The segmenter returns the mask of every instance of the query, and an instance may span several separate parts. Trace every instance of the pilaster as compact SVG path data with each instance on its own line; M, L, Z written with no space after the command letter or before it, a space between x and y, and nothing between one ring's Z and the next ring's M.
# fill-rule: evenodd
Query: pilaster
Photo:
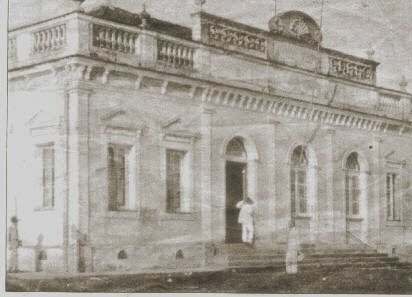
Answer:
M140 33L137 39L136 44L137 54L140 60L140 65L138 66L145 67L152 67L156 64L157 50L157 40L155 37L143 32L141 33Z
M74 83L67 87L66 106L65 110L66 118L67 147L67 194L65 212L65 240L67 252L66 267L69 272L76 272L83 267L90 267L85 256L88 251L80 249L85 247L84 242L89 240L89 218L90 214L89 207L89 149L89 104L90 90L80 84ZM83 243L79 247L79 242Z
M278 161L276 157L276 130L279 123L275 120L273 116L269 116L267 126L267 137L268 141L267 150L267 184L266 184L268 204L268 217L265 223L267 227L269 232L268 233L271 244L271 246L275 245L277 238L277 232L276 228L277 224L276 219L276 167Z
M323 190L323 197L320 197L323 207L320 208L319 236L322 242L330 243L337 240L336 235L341 233L342 225L337 222L342 220L337 210L335 212L334 201L335 194L334 171L334 138L336 131L330 127L324 127L324 135L323 156L321 156L322 163L321 178L319 188Z
M380 210L384 208L384 199L382 190L383 190L382 184L386 181L382 166L381 147L382 139L378 137L374 137L372 142L373 158L372 162L373 174L373 182L372 195L369 196L371 199L368 204L369 208L369 227L369 242L377 246L380 242L380 230L384 227L381 224L381 212Z
M214 112L214 108L208 105L204 104L201 108L202 108L201 119L201 133L202 137L201 144L201 171L202 175L201 186L201 217L202 233L202 237L205 243L211 242L213 238L212 229L212 203L211 180L212 171L211 164L211 156L212 134L212 130L211 126L212 122L212 116Z

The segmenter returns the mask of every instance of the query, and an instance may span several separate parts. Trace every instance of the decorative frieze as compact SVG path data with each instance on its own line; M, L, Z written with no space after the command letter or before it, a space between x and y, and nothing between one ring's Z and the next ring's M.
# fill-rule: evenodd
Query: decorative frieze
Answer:
M185 96L190 100L199 100L204 104L208 104L236 108L268 114L336 126L347 127L362 130L385 133L389 132L394 133L410 134L412 131L412 126L392 120L385 119L381 117L373 115L369 116L350 111L333 109L329 106L301 102L267 94L254 93L250 91L240 90L227 87L190 85L187 81L184 84L186 92L179 93L179 97ZM106 83L110 86L109 75L112 70L102 65L89 65L86 63L75 63L51 69L52 73L56 80L56 84L61 86L67 83L77 82L81 81L93 83ZM136 81L131 80L132 84L130 86L130 90L143 89L150 91L157 91L161 94L168 94L169 85L179 85L179 83L166 79L155 78L147 73L134 72L130 73L126 71L127 75L131 75L136 76ZM380 104L394 104L393 100L397 100L395 95L384 93L380 98ZM22 82L21 88L27 87L28 82L13 76L12 80L17 80ZM144 80L146 85L151 81L157 81L149 87L141 85ZM396 103L397 108L402 108L404 107Z
M158 45L157 60L169 66L172 66L178 68L184 67L189 68L193 68L194 62L193 58L194 56L194 48L186 45L162 39L158 39L157 44Z
M42 53L56 50L60 49L64 47L66 43L66 24L60 25L41 30L33 33L34 42L33 47L33 53Z
M252 50L261 52L266 54L267 46L267 39L261 36L238 30L239 29L230 28L221 24L208 24L208 32L209 42L216 45L223 45L232 46L248 50Z
M336 77L359 81L369 83L373 82L374 78L374 75L372 67L368 65L362 63L358 63L335 57L329 56L329 74Z
M118 52L129 54L136 54L136 42L139 34L112 27L105 26L93 24L92 29L92 43L94 47L102 48Z

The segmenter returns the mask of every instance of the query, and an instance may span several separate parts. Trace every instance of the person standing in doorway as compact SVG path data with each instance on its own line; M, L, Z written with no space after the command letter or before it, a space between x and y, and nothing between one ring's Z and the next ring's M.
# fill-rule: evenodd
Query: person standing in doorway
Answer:
M21 245L21 241L19 240L18 231L18 220L16 216L12 216L11 221L12 225L9 227L8 232L8 242L10 253L10 259L9 272L18 272L18 249Z
M242 226L242 241L246 244L250 246L252 246L254 235L254 216L255 204L252 199L248 197L243 200L237 203L236 207L240 209L240 211L238 221Z

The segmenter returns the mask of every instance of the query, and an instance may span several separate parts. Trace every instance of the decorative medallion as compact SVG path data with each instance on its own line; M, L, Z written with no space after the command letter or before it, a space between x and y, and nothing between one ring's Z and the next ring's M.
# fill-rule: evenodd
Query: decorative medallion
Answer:
M322 39L322 35L319 27L315 21L308 15L302 12L296 11L290 11L277 15L270 20L269 24L269 28L272 33L276 35L285 37L296 40L309 45L313 46L317 46L321 43Z

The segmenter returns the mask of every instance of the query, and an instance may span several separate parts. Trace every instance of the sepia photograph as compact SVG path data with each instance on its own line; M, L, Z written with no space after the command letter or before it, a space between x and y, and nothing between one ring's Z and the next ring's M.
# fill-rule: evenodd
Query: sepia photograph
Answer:
M412 294L412 0L7 0L0 5L7 16L5 35L3 101L0 109L5 123L1 145L4 152L4 183L2 215L4 240L2 272L6 296L21 293L182 293L287 294Z

